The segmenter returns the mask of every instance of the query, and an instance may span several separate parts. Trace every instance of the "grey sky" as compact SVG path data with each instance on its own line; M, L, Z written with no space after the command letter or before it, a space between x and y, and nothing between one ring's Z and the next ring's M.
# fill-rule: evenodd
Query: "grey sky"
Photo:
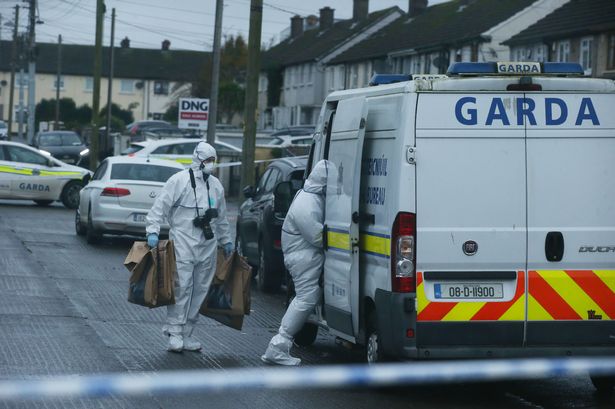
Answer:
M210 50L213 39L215 6L215 0L106 0L107 12L105 22L104 43L109 44L111 9L116 7L116 44L127 35L131 39L131 47L150 48L159 48L164 39L170 39L172 49ZM56 42L58 34L62 34L63 41L68 44L93 44L95 33L95 14L96 0L38 0L40 19L45 23L37 25L37 41L46 42ZM335 18L351 18L353 0L265 0L263 14L262 41L267 44L273 38L278 38L280 32L289 26L290 18L295 14L306 16L310 14L318 15L319 9L326 6L335 8ZM234 35L241 33L247 38L249 27L249 8L250 0L224 0L223 35ZM13 19L13 8L16 3L21 5L20 31L27 30L27 10L23 1L9 0L0 0L0 14L2 14L2 39L10 39L13 29L5 23ZM369 0L370 12L396 5L407 12L408 0ZM429 4L441 3L446 0L430 0Z

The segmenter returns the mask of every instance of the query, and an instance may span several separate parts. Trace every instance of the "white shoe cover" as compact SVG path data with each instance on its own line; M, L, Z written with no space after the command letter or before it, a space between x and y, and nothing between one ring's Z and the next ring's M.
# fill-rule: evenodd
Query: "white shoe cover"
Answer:
M183 337L181 335L171 334L170 333L168 346L167 350L171 352L182 352L184 345Z
M289 352L293 341L279 334L272 338L264 355L261 356L261 360L266 363L288 366L297 366L301 364L301 359L292 357Z
M202 347L201 343L194 338L192 337L187 337L183 339L183 349L189 351L199 351L203 348Z

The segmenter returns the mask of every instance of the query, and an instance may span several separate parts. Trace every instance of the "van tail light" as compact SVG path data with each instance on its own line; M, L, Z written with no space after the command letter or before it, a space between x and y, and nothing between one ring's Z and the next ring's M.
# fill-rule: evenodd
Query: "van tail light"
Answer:
M391 263L392 285L392 292L416 292L416 271L415 267L416 263L416 214L400 212L396 217L393 227L391 242Z
M131 194L130 190L124 188L108 187L101 192L101 196L118 197L127 196Z

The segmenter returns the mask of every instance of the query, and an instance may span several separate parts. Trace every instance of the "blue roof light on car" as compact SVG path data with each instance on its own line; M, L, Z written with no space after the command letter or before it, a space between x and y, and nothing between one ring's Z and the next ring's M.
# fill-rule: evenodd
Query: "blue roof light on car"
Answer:
M371 79L369 83L370 86L374 86L402 82L409 81L412 79L411 75L403 74L375 74Z
M559 63L547 62L543 63L535 62L461 62L459 63L452 63L449 67L447 75L452 76L481 75L576 75L584 75L584 71L579 63Z

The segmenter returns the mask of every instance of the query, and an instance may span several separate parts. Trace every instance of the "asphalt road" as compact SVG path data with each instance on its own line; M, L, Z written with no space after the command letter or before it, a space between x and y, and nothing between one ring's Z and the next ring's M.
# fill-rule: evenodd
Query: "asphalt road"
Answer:
M283 314L284 295L266 295L253 290L252 314L246 318L242 332L226 328L209 319L202 318L195 333L205 346L201 353L172 354L166 351L166 341L161 332L164 315L163 309L152 310L130 304L126 300L128 273L122 264L133 240L126 238L106 238L100 245L90 246L74 233L74 214L57 203L47 208L40 208L29 202L0 201L0 379L28 379L52 375L69 375L207 368L217 371L238 367L263 367L259 359ZM38 401L34 402L0 402L0 408L336 408L606 408L615 408L615 397L596 395L588 377L578 377L509 382L400 387L384 390L359 389L339 390L259 390L182 396L129 398L119 396L103 399ZM293 351L308 365L324 365L360 362L362 352L337 345L331 336L321 333L314 346ZM232 211L231 224L236 220Z

